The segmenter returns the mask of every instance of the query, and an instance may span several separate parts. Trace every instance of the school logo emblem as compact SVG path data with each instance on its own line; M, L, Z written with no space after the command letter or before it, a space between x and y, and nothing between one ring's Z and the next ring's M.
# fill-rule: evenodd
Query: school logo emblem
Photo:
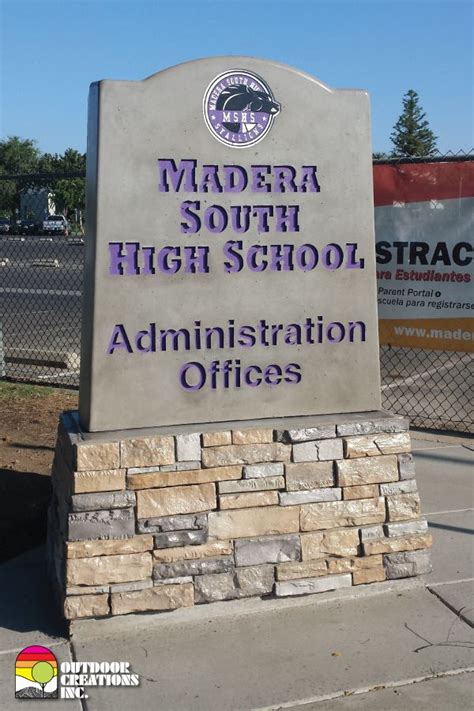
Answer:
M246 70L232 70L215 77L208 87L204 97L203 108L205 121L212 135L223 144L235 148L243 148L254 145L263 139L271 129L275 117L280 113L281 105L274 97L271 90L264 80L255 74Z
M52 652L47 648L42 646L29 646L21 651L16 658L15 669L15 697L27 699L49 699L58 697L58 666L56 658Z

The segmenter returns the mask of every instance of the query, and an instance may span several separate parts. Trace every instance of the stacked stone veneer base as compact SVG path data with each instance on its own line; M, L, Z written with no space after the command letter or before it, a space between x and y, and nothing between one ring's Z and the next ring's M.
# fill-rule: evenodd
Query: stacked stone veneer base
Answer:
M75 413L66 413L61 417L52 476L53 489L48 538L50 566L66 619L115 615L144 611L162 611L201 603L255 596L288 596L315 593L430 572L431 536L421 515L407 423L405 419L375 412L368 418L342 416L326 425L318 418L307 426L287 429L253 428L115 439L85 438L79 431Z

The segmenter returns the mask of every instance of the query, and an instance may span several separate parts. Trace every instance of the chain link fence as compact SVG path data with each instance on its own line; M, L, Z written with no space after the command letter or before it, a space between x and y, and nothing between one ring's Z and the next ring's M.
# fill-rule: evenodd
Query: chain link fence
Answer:
M0 378L76 388L79 382L82 280L85 235L84 212L85 177L82 172L57 175L0 175ZM383 407L392 412L408 416L415 427L473 432L472 391L472 356L466 353L383 346L380 350ZM474 160L474 155L457 153L434 158L441 161ZM373 164L391 164L413 162L426 162L427 159L382 159L375 160Z

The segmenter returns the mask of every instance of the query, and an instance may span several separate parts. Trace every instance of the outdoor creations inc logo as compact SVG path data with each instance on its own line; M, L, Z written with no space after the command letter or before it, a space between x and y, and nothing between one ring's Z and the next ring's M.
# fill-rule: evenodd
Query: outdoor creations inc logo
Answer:
M59 697L63 699L88 699L87 687L137 687L140 683L140 678L138 674L132 673L129 662L119 661L60 662L59 666L55 656L48 648L41 646L29 646L21 651L18 655L15 663L15 697L19 699L54 699Z
M246 70L231 70L214 78L209 85L204 96L203 108L205 121L212 135L223 144L235 148L243 148L254 145L263 139L270 130L275 116L280 113L281 105L274 98L271 90L264 80L255 74Z
M58 698L58 666L56 658L52 652L47 648L42 646L29 646L21 651L16 658L15 669L15 698L32 698L37 699L54 698Z

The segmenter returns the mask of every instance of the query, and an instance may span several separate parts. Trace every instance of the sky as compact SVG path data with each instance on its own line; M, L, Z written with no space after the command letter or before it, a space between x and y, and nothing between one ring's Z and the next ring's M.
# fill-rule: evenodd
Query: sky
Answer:
M402 110L402 98L407 89L416 89L441 151L467 151L474 148L473 115L473 4L472 0L217 0L0 0L1 62L1 139L13 135L36 140L42 152L62 153L68 146L85 152L88 89L91 82L101 79L139 80L165 68L187 60L216 55L246 55L275 60L308 72L330 87L368 89L371 98L374 151L391 151L390 133Z

